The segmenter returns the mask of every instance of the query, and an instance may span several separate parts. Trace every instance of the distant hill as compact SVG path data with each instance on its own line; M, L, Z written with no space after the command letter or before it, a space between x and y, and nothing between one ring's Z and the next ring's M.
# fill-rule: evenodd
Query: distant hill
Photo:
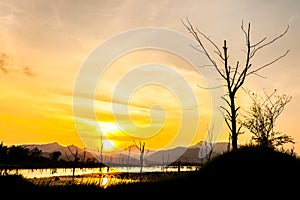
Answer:
M52 142L54 143L40 144L31 144L21 145L27 148L32 149L37 147L38 148L44 152L52 152L60 150L60 151L64 151L66 147L65 147L61 145L56 142Z
M74 145L63 146L57 143L58 142L52 142L54 143L40 144L31 144L21 145L23 146L30 149L37 148L43 151L43 156L44 156L48 157L50 153L54 152L55 151L60 151L62 154L60 158L67 161L75 159L74 158L73 154L75 154L77 149L78 155L78 156L82 162L83 158L85 158L85 160L89 159L92 160L96 159L95 156L88 151L87 152L84 148L80 148Z
M202 158L199 157L199 153L202 146L203 148L203 143L201 140L200 142L190 147L178 147L170 149L164 150L158 150L156 151L145 149L145 165L165 165L180 161L182 163L191 163L198 164L206 162L206 157ZM59 151L63 154L60 158L66 161L74 159L73 154L75 154L76 150L78 151L78 156L82 161L85 153L85 160L99 160L100 158L99 152L95 152L86 150L73 145L65 146L60 145L56 142L45 144L27 144L22 146L32 149L36 147L43 151L43 156L49 156L49 154L55 151ZM103 163L110 165L139 165L139 161L140 151L136 145L132 145L121 151L117 152L107 153L103 153ZM228 142L219 142L214 144L212 153L211 154L211 158L222 153L227 150Z
M198 143L190 147L178 147L171 149L167 150L163 150L155 152L146 157L147 161L151 161L152 163L165 164L171 164L172 162L176 162L180 161L182 163L191 163L200 164L206 162L207 158L206 159L206 155L205 151L204 154L203 158L200 158L199 153L201 148L203 148L203 140ZM211 158L224 152L227 151L228 143L226 142L218 142L213 145L212 153L211 154Z

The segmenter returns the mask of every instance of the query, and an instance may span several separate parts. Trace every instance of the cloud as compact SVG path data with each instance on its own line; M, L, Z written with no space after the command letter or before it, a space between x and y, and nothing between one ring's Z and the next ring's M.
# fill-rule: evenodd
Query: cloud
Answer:
M1 53L0 56L0 70L3 74L7 74L16 73L31 77L35 75L31 68L31 66L27 65L20 65L16 64L16 62L8 55L4 53Z
M27 76L33 76L36 74L34 74L29 66L22 66L21 71L21 73Z
M1 69L2 73L6 74L10 71L9 70L7 67L8 60L9 58L6 54L2 53L1 55L0 53L0 71Z

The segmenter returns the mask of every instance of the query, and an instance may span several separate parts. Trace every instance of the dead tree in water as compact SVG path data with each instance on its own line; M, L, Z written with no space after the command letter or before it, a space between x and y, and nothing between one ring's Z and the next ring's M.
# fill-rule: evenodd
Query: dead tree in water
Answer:
M100 151L98 147L98 151L100 158L99 157L100 164L100 172L102 172L103 158L103 138L101 134L100 139Z
M76 147L75 152L76 153L73 153L69 146L67 147L74 159L73 158L73 162L72 165L73 163L72 174L72 180L74 180L75 174L76 166L79 160L78 154L78 150ZM66 153L66 155L68 159L69 161L69 159L67 155Z
M140 164L140 173L142 173L143 166L144 164L144 160L145 146L145 142L141 142L140 140L139 144L136 144L135 140L134 143L136 147L137 147L140 152L140 160L139 158Z
M130 157L131 149L131 145L130 147L129 145L128 150L127 162L128 168L130 165Z

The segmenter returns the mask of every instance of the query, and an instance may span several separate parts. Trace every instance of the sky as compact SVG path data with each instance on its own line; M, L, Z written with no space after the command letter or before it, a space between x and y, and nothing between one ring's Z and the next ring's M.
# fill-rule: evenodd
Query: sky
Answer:
M0 0L0 137L4 144L38 144L56 142L62 145L74 145L96 149L102 141L105 150L119 149L143 140L147 148L156 149L164 149L179 146L191 145L208 138L208 133L212 133L215 141L228 142L228 130L215 107L223 104L219 97L222 90L211 91L201 86L220 83L215 73L202 68L207 62L206 57L192 46L194 39L180 21L187 19L220 47L226 39L231 63L244 59L245 40L241 27L242 22L246 25L251 24L251 39L256 42L265 37L269 40L281 34L289 26L287 34L274 43L262 49L255 58L254 64L262 65L282 55L286 50L290 50L289 54L260 72L260 76L252 76L247 78L244 88L259 93L276 91L292 96L292 100L288 104L276 122L276 130L283 132L294 138L295 144L291 146L300 154L300 129L298 125L300 109L300 65L300 2L296 0L226 0L222 1L210 0L168 0L152 1L136 0L128 1L114 0L110 1L100 0L55 0L51 1L41 0ZM250 100L243 90L238 93L237 101L244 111L248 109ZM238 141L241 144L248 143L252 135L245 129Z

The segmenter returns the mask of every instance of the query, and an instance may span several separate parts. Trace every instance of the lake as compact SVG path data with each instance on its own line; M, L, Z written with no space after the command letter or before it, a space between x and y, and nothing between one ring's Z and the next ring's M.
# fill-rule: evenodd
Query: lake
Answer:
M72 176L73 172L73 168L48 168L44 169L16 169L8 170L8 174L16 174L21 175L25 178L42 178L60 176ZM139 173L140 171L140 167L106 167L102 168L75 168L75 175L83 175L99 173L111 173L120 172ZM178 167L176 166L153 166L149 167L143 167L142 171L145 172L174 172L178 171ZM181 166L179 171L194 171L200 166Z
M23 177L36 184L49 185L63 185L68 184L71 182L81 184L95 184L101 187L105 188L110 185L113 185L121 183L126 183L139 181L140 175L140 167L106 167L102 168L75 168L75 176L73 176L73 168L59 168L37 169L18 169L8 170L8 174L15 174L22 175ZM178 172L178 166L153 166L151 167L143 167L143 172ZM180 171L193 171L197 170L199 166L180 166ZM124 176L120 176L123 174L127 174ZM132 176L127 176L129 174Z

